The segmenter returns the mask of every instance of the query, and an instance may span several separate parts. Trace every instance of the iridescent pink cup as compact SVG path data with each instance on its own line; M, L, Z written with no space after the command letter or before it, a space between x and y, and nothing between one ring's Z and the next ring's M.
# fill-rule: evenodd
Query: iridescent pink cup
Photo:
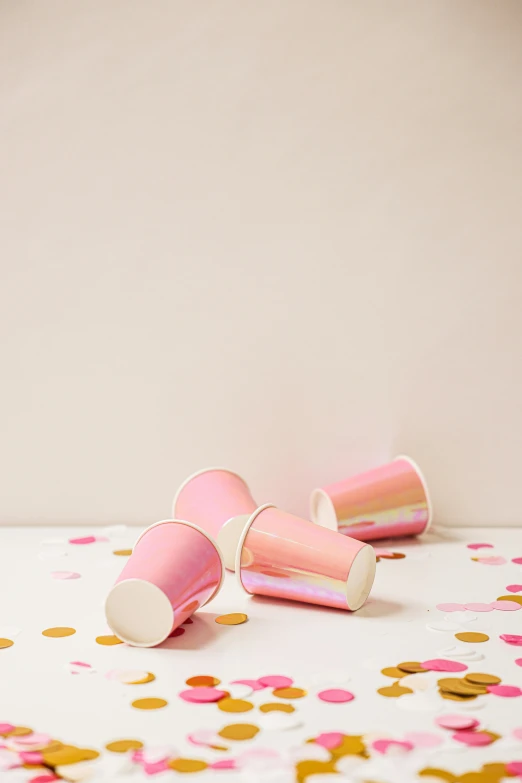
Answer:
M212 535L216 540L223 554L226 567L233 571L235 558L237 541L248 519L258 506L252 497L249 487L239 475L223 468L211 468L197 472L184 481L176 493L173 503L173 517L181 519L185 519L195 523Z
M372 547L280 510L269 504L255 510L244 529L238 545L235 568L239 582L247 593L322 605L352 611L361 607L368 597L375 577L376 557Z
M165 520L154 524L145 530L136 541L133 552L106 600L105 611L108 624L115 635L132 646L151 647L159 644L198 609L210 601L220 589L224 578L224 565L221 553L208 533L192 523L180 520Z
M411 536L421 534L427 530L432 520L432 507L426 482L418 466L409 457L400 456L390 463L313 491L310 500L311 519L317 524L362 541L369 541L381 538Z

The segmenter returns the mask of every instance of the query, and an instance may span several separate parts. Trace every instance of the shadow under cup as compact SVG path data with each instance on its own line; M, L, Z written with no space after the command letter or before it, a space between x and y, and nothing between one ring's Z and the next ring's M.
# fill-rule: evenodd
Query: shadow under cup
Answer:
M138 538L132 554L106 600L105 607L107 621L113 633L123 641L133 646L148 647L158 645L198 609L212 599L220 589L224 575L224 566L221 554L209 535L195 525L181 520L166 520L152 525Z

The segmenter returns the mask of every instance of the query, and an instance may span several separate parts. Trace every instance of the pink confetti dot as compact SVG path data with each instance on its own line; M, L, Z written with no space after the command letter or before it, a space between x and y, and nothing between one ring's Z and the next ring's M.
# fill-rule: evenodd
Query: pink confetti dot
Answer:
M289 687L293 684L294 680L286 676L278 675L270 675L259 678L259 683L264 687L268 687L276 689Z
M90 544L96 542L96 537L94 536L88 536L84 537L74 538L69 539L69 543L71 544L80 545Z
M15 726L9 723L0 723L0 734L8 733L14 730Z
M499 638L507 643L511 645L518 646L522 646L522 635L510 634L502 634Z
M182 699L189 702L198 703L205 703L216 702L228 695L225 691L210 687L196 687L189 690L183 691L179 694Z
M494 548L492 544L486 543L472 543L467 545L467 548L471 549L476 550L483 548Z
M240 679L231 682L231 684L243 684L251 687L254 691L263 689L267 686L262 685L258 680L244 679Z
M501 601L496 601L492 602L492 607L497 610L504 611L519 611L522 607L518 602L512 601L503 600Z
M499 684L497 685L491 685L487 686L487 690L495 695L503 697L517 697L522 695L522 690L517 686Z
M465 611L465 605L457 603L441 603L436 605L436 608L441 611L450 613L457 611Z
M40 745L44 746L50 743L53 740L49 734L33 732L32 734L23 736L17 737L17 745Z
M346 690L342 689L334 688L336 689L329 689L322 691L318 694L318 698L325 702L336 703L342 703L349 702L354 699L354 695L350 692Z
M491 603L483 603L478 602L478 603L465 603L465 609L469 611L484 612L488 612L493 611L494 607Z
M512 558L512 562L516 564L522 564L522 557Z
M209 766L211 769L224 770L231 770L236 769L236 761L233 759L223 759L210 764Z
M342 733L336 732L328 732L321 734L315 738L315 742L325 748L329 750L334 749L338 747L342 744L344 736Z
M51 573L52 578L59 580L70 580L82 578L80 573L69 571L55 571Z
M491 744L493 740L487 733L478 731L459 731L454 734L452 738L457 741L466 745L475 747L484 746Z
M467 715L455 714L447 714L436 717L435 721L438 726L446 729L457 730L473 729L479 725L479 721L472 717Z
M507 563L506 558L499 556L492 556L490 557L478 558L478 562L483 564L494 565L501 565Z
M96 543L97 542L109 542L110 539L108 537L102 536L95 536Z
M385 754L389 752L389 750L396 750L409 751L413 750L413 744L409 742L387 739L381 739L373 742L372 744L372 748L381 754Z
M511 584L506 587L506 590L510 592L515 593L522 592L522 585L520 584Z
M52 773L45 773L29 779L29 783L53 783L60 779Z
M515 728L512 733L515 738L522 740L522 727L518 728Z
M430 732L408 732L404 734L404 740L417 748L426 748L435 747L439 745L443 742L443 738L437 734Z
M453 660L437 659L432 659L421 663L422 668L433 671L446 672L459 672L467 670L468 667L464 664Z
M522 761L515 761L507 764L506 767L507 772L513 775L518 776L522 776Z
M41 764L44 760L42 753L38 751L22 751L18 754L20 759L23 764L35 764L33 765Z
M161 760L156 762L151 763L143 762L143 769L146 775L154 775L165 771L169 769L168 762L167 760Z
M517 658L519 659L515 659L514 663L519 666L522 667L522 658Z

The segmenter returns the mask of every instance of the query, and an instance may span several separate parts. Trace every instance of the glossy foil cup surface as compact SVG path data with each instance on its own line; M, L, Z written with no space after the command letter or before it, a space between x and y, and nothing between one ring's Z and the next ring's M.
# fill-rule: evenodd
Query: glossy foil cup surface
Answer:
M347 610L355 610L361 607L369 595L375 576L376 558L372 547L280 510L272 505L265 505L256 510L243 531L237 551L235 568L238 580L247 593L322 605Z
M185 519L195 523L215 538L224 556L226 567L233 571L236 551L237 530L242 530L248 519L258 506L252 497L249 487L239 475L223 468L210 468L198 472L187 478L176 493L173 503L173 517L180 519Z
M198 609L212 599L220 589L224 576L224 563L219 549L207 532L192 523L181 520L164 520L149 527L139 537L134 547L133 552L107 598L105 608L108 625L116 636L131 645L141 647L151 647L159 644Z
M313 491L310 500L310 511L313 522L362 541L369 541L382 538L418 535L426 531L432 522L432 506L426 482L418 466L409 457L399 456L390 463Z

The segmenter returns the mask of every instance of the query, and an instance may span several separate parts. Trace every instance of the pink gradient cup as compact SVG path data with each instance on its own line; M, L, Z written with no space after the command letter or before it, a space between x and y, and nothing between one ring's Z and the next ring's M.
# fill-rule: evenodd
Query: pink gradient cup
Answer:
M224 565L221 553L208 533L192 523L180 520L165 520L154 524L145 530L136 541L133 552L107 598L104 606L108 624L115 635L128 644L139 647L151 647L159 644L199 608L209 602L221 588L224 576Z
M376 557L372 547L280 510L269 504L257 509L251 516L242 534L237 551L235 568L240 584L247 593L287 599L354 611L361 607L368 597L375 577Z
M418 466L408 456L399 456L392 462L369 471L313 491L310 500L311 520L317 524L362 541L368 541L383 538L417 535L426 531L432 520L432 507L426 482Z
M239 475L223 468L211 468L197 472L184 481L176 493L173 503L173 517L180 519L185 519L195 523L212 535L216 540L223 554L226 567L233 571L235 558L237 540L245 524L258 505L254 500L246 483Z

